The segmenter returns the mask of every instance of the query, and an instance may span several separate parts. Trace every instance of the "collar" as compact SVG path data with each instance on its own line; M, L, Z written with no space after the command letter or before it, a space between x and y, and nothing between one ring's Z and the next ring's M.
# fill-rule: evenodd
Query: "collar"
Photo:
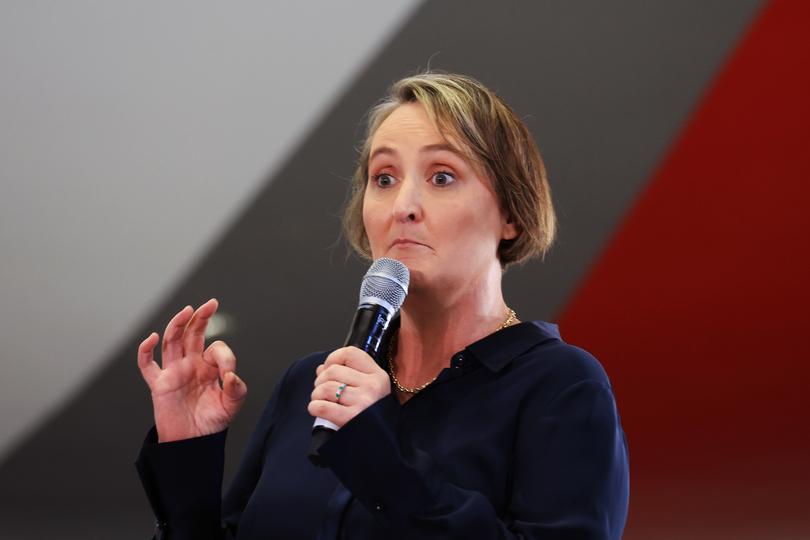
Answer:
M495 332L467 346L464 351L493 372L498 372L506 366L513 360L530 349L547 341L554 340L561 340L558 325L542 321L526 321ZM387 370L386 356L390 340L400 326L400 319L398 313L392 320L381 341L379 348L378 362Z
M557 325L543 321L527 321L500 330L481 339L468 346L465 350L483 365L495 373L499 371L520 355L540 344L552 340L562 340Z

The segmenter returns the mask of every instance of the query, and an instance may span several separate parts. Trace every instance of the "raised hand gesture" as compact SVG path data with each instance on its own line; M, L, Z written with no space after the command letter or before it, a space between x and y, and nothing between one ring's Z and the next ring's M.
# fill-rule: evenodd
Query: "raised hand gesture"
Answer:
M151 393L159 442L168 442L211 434L225 429L241 407L247 393L247 386L235 373L236 359L230 348L223 341L216 341L204 350L206 325L218 308L217 300L211 299L194 311L191 306L187 306L174 316L167 326L163 337L162 348L162 368L154 359L153 352L160 336L153 332L138 347L138 365Z

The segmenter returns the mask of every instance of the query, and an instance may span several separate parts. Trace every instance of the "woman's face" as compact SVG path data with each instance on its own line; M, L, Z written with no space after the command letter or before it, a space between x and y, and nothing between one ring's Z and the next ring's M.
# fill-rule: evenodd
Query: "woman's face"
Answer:
M473 283L499 265L497 251L500 240L516 237L515 227L503 217L489 178L464 158L451 138L443 138L421 104L409 103L400 106L391 113L373 135L369 163L369 176L363 203L363 220L374 260L384 256L402 261L410 269L412 289L456 286Z

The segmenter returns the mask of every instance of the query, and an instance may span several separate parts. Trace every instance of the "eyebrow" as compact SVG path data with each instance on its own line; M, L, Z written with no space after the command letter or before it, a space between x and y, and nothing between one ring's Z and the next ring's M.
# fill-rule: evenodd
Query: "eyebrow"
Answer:
M464 155L457 149L453 146L447 143L438 143L424 146L419 149L419 153L425 153L441 151L448 151L464 159ZM382 146L374 150L369 157L369 161L370 161L379 155L393 155L398 154L396 150L390 147Z

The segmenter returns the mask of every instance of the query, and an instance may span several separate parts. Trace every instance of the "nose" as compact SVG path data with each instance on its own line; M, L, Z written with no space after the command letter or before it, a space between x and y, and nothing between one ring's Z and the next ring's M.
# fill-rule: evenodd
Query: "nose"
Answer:
M394 220L400 222L417 221L421 220L422 216L421 194L419 190L419 182L411 178L405 178L400 184L397 192L392 211Z

